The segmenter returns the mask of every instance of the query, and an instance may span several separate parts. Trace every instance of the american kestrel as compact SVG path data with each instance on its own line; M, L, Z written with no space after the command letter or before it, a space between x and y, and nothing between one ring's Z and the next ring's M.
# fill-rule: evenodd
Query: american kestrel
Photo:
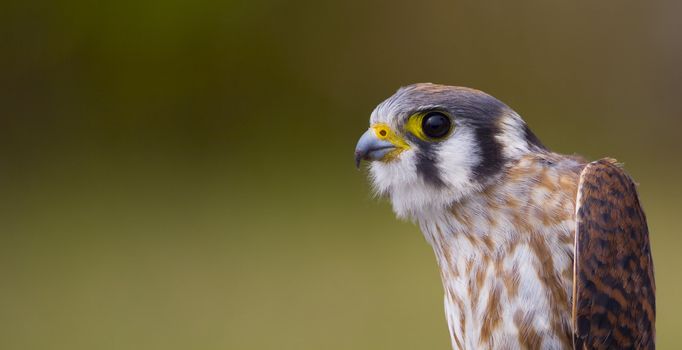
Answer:
M378 106L371 115L369 128L358 141L355 152L356 165L368 159L372 185L377 193L388 198L397 216L415 221L435 252L445 292L445 311L453 348L460 349L653 349L655 336L655 285L647 225L633 181L612 158L588 162L578 157L558 154L547 149L515 111L490 95L473 89L431 84L417 84L402 88Z

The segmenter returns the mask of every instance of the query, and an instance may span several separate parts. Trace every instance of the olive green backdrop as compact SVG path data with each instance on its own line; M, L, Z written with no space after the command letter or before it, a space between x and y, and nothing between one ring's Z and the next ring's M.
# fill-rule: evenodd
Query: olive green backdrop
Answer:
M396 220L387 202L372 199L364 172L353 168L353 148L374 106L402 85L426 81L479 88L500 98L519 112L548 146L563 153L580 153L592 159L607 156L617 157L637 180L650 225L658 289L658 341L662 350L681 346L682 305L680 212L682 195L680 153L682 70L682 7L679 1L401 1L172 0L168 1L11 1L0 4L0 349L448 349L449 341L443 313L440 281L432 251L414 225Z

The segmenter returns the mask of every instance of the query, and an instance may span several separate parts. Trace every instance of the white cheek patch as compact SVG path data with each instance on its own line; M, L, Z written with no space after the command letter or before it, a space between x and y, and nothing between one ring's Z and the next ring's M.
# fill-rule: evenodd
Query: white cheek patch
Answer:
M473 170L481 161L480 153L474 133L470 128L462 127L455 129L454 133L447 140L443 141L439 148L437 154L439 174L446 186L459 195L457 197L459 198L475 189L477 181L473 177Z
M498 123L498 127L500 128L500 132L496 137L500 145L503 145L503 153L506 158L516 158L523 154L526 154L529 150L529 146L525 134L525 124L519 115L511 111L503 116Z

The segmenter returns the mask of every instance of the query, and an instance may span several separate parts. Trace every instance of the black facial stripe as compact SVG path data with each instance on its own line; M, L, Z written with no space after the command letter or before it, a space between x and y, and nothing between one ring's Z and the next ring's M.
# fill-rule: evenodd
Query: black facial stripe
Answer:
M413 136L409 136L410 140L416 144L417 144L416 155L417 159L416 166L417 173L422 177L424 181L437 187L445 186L441 177L440 172L437 166L439 160L438 158L437 151L440 145L435 143L425 142Z
M479 180L483 179L500 171L504 164L504 158L502 152L502 147L495 136L499 133L499 129L492 123L485 126L479 126L475 131L476 140L479 147L481 159L480 163L473 170L475 177Z
M543 150L547 150L547 149L542 143L539 139L531 130L526 123L525 125L524 123L524 135L526 140L531 148L536 147Z

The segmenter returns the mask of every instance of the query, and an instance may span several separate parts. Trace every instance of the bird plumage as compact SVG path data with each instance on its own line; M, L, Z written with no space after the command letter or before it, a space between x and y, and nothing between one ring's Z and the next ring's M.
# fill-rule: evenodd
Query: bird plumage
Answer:
M587 165L581 173L576 212L575 269L574 273L573 308L576 349L602 348L635 349L654 349L655 331L655 287L653 265L649 242L646 219L639 203L635 185L628 175L613 160L605 159Z
M356 148L356 159L376 160L370 164L370 174L375 191L389 198L397 215L416 222L433 248L440 268L445 294L445 309L453 347L459 349L499 348L506 349L527 348L566 349L586 344L587 348L598 347L595 340L608 340L609 335L590 336L604 330L604 325L615 325L614 316L629 322L635 316L646 315L647 321L621 331L623 339L637 339L640 344L653 344L653 275L645 221L639 207L633 186L620 185L620 197L607 189L595 196L581 188L601 178L592 171L596 166L577 157L556 154L544 147L517 113L494 97L473 89L427 84L416 84L402 89L377 107L370 118L370 128ZM599 244L599 251L589 249L582 255L587 261L575 260L576 217L584 219L580 222L594 223L593 216L582 212L611 198L607 196L631 199L621 211L629 215L601 216L600 223L631 218L623 226L634 234L611 239L613 233L604 225L594 225L578 234L618 243L633 239L627 246L632 259L622 260L622 254L611 253L609 244ZM448 133L433 135L415 129L415 124L427 128L426 120L433 116L450 118L452 125ZM647 302L630 301L628 305L618 304L622 295L645 298ZM589 267L599 278L618 276L593 287L595 274L585 273ZM615 266L598 265L602 261L613 263L622 272L600 273ZM616 211L603 206L598 213L618 212L619 201L612 200ZM578 311L574 310L574 285L578 287ZM597 324L575 322L579 320L602 318ZM638 311L622 316L632 304ZM623 276L629 273L635 274L629 280ZM576 270L579 283L574 284ZM578 197L583 192L591 195Z
M471 349L486 348L516 348L524 345L530 348L562 348L571 343L571 320L569 300L571 295L574 197L569 194L576 190L581 163L572 159L564 159L552 154L533 154L522 157L508 166L497 183L452 205L442 218L419 221L421 228L434 248L442 274L448 322L454 347Z

